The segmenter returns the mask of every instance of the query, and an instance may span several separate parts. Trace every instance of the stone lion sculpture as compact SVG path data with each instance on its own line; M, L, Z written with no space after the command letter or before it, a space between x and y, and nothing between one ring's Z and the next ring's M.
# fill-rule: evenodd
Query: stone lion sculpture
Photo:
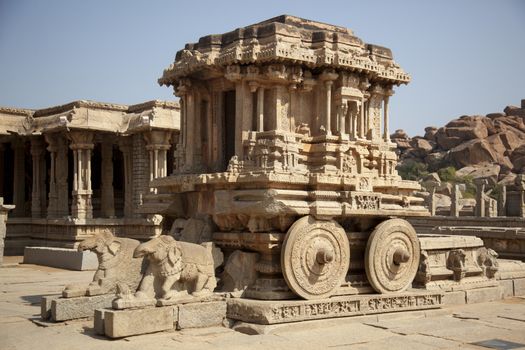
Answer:
M117 283L131 290L137 290L145 268L144 258L140 257L135 258L133 254L140 242L133 239L115 237L109 230L105 230L81 242L77 249L80 251L89 250L95 253L98 259L99 265L92 282L86 285L72 284L66 286L62 293L63 297L68 298L82 296L91 296L104 294L117 293Z
M134 257L147 257L149 263L148 268L137 292L134 294L124 286L119 285L118 297L113 303L114 308L119 309L142 306L153 305L158 301L162 305L172 303L190 295L194 297L201 297L211 294L217 285L215 274L215 268L223 261L214 261L213 252L213 247L212 243L196 244L177 241L171 236L163 235L141 244L135 249Z

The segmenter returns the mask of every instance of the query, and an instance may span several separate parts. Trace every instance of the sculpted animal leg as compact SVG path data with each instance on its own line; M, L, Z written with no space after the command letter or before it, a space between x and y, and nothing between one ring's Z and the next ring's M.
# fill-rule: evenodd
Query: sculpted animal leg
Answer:
M144 276L136 293L135 292L135 297L145 299L151 299L155 298L155 292L154 283L155 277L150 268L148 268Z
M170 300L168 299L174 299L181 296L182 295L187 294L183 291L181 291L179 279L180 279L180 274L175 274L177 275L173 275L166 277L162 287L163 294L160 299Z
M206 295L212 293L215 287L216 287L216 283L215 278L209 276L205 274L199 273L196 280L194 292L191 294L196 297Z

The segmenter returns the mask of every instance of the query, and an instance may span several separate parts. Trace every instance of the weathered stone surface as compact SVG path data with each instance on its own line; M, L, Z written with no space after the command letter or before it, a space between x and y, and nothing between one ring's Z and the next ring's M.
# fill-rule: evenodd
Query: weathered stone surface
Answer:
M222 325L223 322L226 317L226 301L213 301L215 302L193 303L179 305L178 310L178 322L177 329L196 328L218 326Z
M116 308L122 308L137 307L154 304L156 299L164 305L168 303L175 303L178 299L185 298L190 294L197 298L212 294L217 284L215 276L215 263L222 263L222 259L214 260L213 253L213 246L211 242L200 245L192 243L176 241L172 236L162 235L140 245L135 249L134 257L147 257L149 264L139 288L135 294L133 290L120 291L118 297L112 305Z
M258 253L239 251L241 250L235 250L229 257L224 267L224 271L221 278L222 290L229 292L233 296L240 297L248 287L254 283L257 276L257 272L255 268L259 255Z
M445 292L443 298L443 304L446 305L459 305L466 304L466 292L464 291L451 291L449 292Z
M96 334L100 335L104 335L105 333L105 327L104 320L105 312L111 309L96 309L94 313L94 320L93 327Z
M442 305L442 293L419 292L411 293L401 294L384 294L336 297L318 300L272 301L262 301L247 299L228 299L227 317L236 320L261 324L274 324L317 319L363 315L399 311L438 308Z
M104 331L105 335L111 338L118 338L135 335L151 333L173 329L174 327L174 314L175 308L172 306L166 306L164 307L154 307L138 309L122 310L105 310L104 315Z
M437 127L432 126L424 128L425 132L424 138L430 141L436 141L436 136L438 129Z
M522 145L514 149L510 155L510 159L516 172L521 172L525 167L525 144L522 144Z
M468 304L486 302L494 301L502 299L503 291L501 287L497 286L493 287L483 288L468 290L465 291L466 295L466 303Z
M96 255L91 252L80 252L75 249L44 247L26 247L24 250L24 263L48 266L54 267L81 271L86 270L96 270L98 266L98 261Z
M5 206L3 197L0 197L0 266L2 265L3 261L4 251L6 232L6 223L7 219L8 211L14 209L14 205L6 205ZM0 150L2 153L3 151L4 150Z
M501 166L497 164L487 163L483 163L485 164L480 164L469 166L464 167L456 171L456 175L461 177L468 176L474 179L487 179L490 185L494 186L498 181L498 176L500 172Z
M94 317L94 310L102 308L109 308L115 296L110 294L106 294L104 295L90 296L71 298L59 298L51 300L51 319L54 321L63 321L80 318L90 317Z
M127 238L116 237L108 230L104 230L81 242L78 249L82 252L86 250L95 252L99 262L97 270L91 283L87 285L67 285L63 292L63 297L76 297L86 295L116 294L117 286L135 291L138 286L146 267L146 262L141 258L136 258L133 256L135 248L139 245L139 241Z
M514 295L517 296L525 296L525 278L519 278L513 280L514 284Z
M499 284L502 289L502 297L505 298L511 297L514 296L514 284L513 280L509 280L511 279L507 280L501 280L500 279Z
M59 295L52 295L50 296L43 296L41 300L41 318L45 320L50 318L51 316L51 308L52 302L53 300L61 298L61 296Z

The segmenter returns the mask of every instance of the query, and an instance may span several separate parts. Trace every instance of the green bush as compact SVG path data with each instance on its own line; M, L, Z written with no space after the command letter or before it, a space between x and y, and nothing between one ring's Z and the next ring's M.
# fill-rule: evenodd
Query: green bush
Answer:
M401 177L406 180L412 180L416 181L427 175L428 175L428 167L425 163L409 160L411 161L406 161L398 166L398 172Z
M456 174L456 170L454 167L450 166L449 167L443 168L438 170L437 172L442 182L453 182L457 179Z

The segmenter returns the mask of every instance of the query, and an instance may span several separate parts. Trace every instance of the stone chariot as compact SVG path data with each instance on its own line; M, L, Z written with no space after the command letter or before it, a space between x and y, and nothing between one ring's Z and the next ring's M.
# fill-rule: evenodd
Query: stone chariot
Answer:
M254 267L258 276L243 295L248 298L268 300L301 298L318 299L334 296L367 293L398 293L410 287L416 275L420 260L420 242L413 227L403 218L430 215L421 199L412 194L421 187L415 182L402 180L396 170L397 156L389 135L389 100L395 86L408 83L411 78L394 61L390 49L365 43L345 28L285 15L219 35L209 35L185 46L159 80L160 85L172 86L181 103L181 132L175 153L175 170L173 175L152 181L157 191L145 199L144 211L211 223L213 242L222 248L226 258L235 250L257 252L259 257Z

